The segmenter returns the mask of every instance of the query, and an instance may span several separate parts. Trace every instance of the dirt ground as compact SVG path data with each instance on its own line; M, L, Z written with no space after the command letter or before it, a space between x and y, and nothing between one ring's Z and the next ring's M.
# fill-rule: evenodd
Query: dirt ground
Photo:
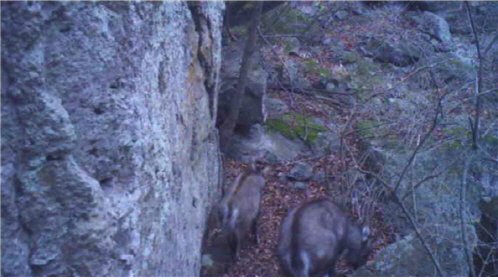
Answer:
M261 203L261 214L258 224L258 232L260 239L260 243L256 245L249 241L244 244L240 253L240 257L238 261L230 265L228 271L222 276L239 277L258 277L283 276L281 272L276 254L280 224L288 209L294 208L305 202L321 197L326 197L330 195L325 186L314 181L309 181L307 189L296 189L287 185L293 182L282 182L277 175L281 172L287 173L292 165L276 165L272 166L272 170L266 178L266 184L264 188ZM393 229L384 223L381 219L381 215L374 215L373 222L370 227L372 233L374 250L369 258L371 259L376 251L393 241ZM230 160L226 162L226 169L227 177L229 181L233 180L238 173L243 169L244 164ZM351 274L352 270L341 257L336 267L336 276L346 276Z

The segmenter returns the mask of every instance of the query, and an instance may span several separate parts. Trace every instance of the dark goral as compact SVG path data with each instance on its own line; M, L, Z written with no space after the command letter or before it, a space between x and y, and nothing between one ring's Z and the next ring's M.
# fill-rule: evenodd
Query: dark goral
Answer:
M335 263L343 251L347 249L347 261L356 268L365 262L370 249L368 240L369 232L368 227L360 227L350 220L346 214L329 199L319 199L314 201L306 203L300 207L289 211L281 224L278 249L278 256L284 273L288 276L299 276L303 277L314 276L334 275Z

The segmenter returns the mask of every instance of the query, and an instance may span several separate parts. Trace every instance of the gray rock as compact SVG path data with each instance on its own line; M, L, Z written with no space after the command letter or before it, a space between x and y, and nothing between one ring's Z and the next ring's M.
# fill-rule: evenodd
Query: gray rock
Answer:
M413 12L408 14L408 18L414 23L418 24L420 30L426 33L442 42L446 46L449 48L452 44L450 29L448 22L443 18L433 13L425 11L421 16L419 13Z
M253 161L260 158L270 163L273 163L285 161L293 159L301 153L307 152L306 146L302 142L291 140L283 136L278 132L264 129L257 124L250 129L249 135L234 135L230 146L227 150L227 154L240 161L247 162Z
M333 44L333 39L329 37L325 37L324 39L323 37L322 43L323 45L328 46Z
M407 276L426 277L437 276L434 265L420 241L413 233L404 238L384 248L376 254L373 260L352 274L353 277L367 277L371 276L380 277L398 277ZM465 257L462 250L455 250L454 241L455 237L458 236L460 229L457 227L452 227L444 232L440 232L439 240L431 240L427 237L425 239L429 241L434 252L437 252L442 270L446 273L445 277L458 276L463 277L468 275L469 272Z
M313 170L311 166L305 163L299 162L298 161L291 169L288 175L288 177L294 180L299 181L306 181L312 178L313 174L312 175Z
M316 138L313 142L311 146L311 147L313 151L316 156L324 156L328 154L332 151L337 150L340 146L340 141L339 136L334 133L331 131L326 131L324 132L319 132Z
M274 98L266 98L265 101L265 105L267 112L268 116L277 115L282 114L288 112L289 109L286 103L278 99Z
M450 10L459 9L461 4L463 4L459 1L409 1L410 3L411 8L418 8L423 11L427 11L436 13L437 12L442 12Z
M344 65L352 64L357 62L358 58L355 52L344 51L339 53L339 58Z
M294 53L298 54L301 46L301 43L298 38L294 37L289 37L284 40L285 51L288 53L294 52Z
M353 14L358 15L362 15L366 13L364 5L361 4L361 1L353 1L355 2L351 2L352 6L351 9L353 13Z
M285 173L281 172L279 173L278 174L278 180L281 182L288 182L288 179Z
M2 178L1 276L198 276L201 264L200 253L202 235L208 211L219 195L217 141L214 132L221 51L222 2L196 3L173 2L1 2L2 40Z
M282 68L278 69L278 79L281 81L285 81L286 83L292 81L293 86L296 88L307 88L311 87L309 81L305 77L304 78L302 73L303 71L302 69L303 65L301 62L293 60L288 60L287 63L285 70Z
M402 42L395 44L391 44L387 42L374 38L370 38L367 40L358 44L360 52L362 52L364 56L371 57L377 62L388 63L394 64L395 66L404 67L412 64L416 62L420 59L420 51L414 46L408 42Z
M308 185L306 183L300 182L294 182L291 186L292 188L299 189L306 189Z
M335 83L327 83L325 87L325 90L330 91L332 91L337 88Z
M322 183L326 182L326 173L323 171L319 171L321 172L316 173L314 177L314 180L318 182Z
M452 53L440 53L433 58L439 61L446 61L446 63L442 63L433 68L433 71L436 79L440 81L445 81L446 86L449 88L456 89L460 87L462 83L466 83L472 81L475 77L475 69L474 65L470 62L465 61L458 56Z
M349 17L349 13L346 11L343 10L339 11L335 13L335 17L340 20L344 20L348 18Z

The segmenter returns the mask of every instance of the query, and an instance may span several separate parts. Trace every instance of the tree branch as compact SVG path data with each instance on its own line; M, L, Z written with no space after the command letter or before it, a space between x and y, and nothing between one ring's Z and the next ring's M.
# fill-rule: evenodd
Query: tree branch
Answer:
M294 95L293 88L293 84L292 77L285 63L280 57L275 50L269 41L263 36L261 31L260 28L257 29L259 37L269 46L276 58L277 57L280 61L282 65L283 69L283 70L287 71L289 77L289 81L291 85L291 88L290 93L287 89L280 81L277 77L277 84L278 82L280 88L284 90L289 95L290 99L291 106L293 106L294 102L294 98L293 93Z
M437 106L435 115L430 129L429 130L424 136L412 154L408 162L405 166L396 184L394 191L396 193L400 186L403 178L414 159L417 154L419 150L424 144L431 134L436 127L438 122L438 116L440 115L440 111L442 106L442 99L449 93L444 93L441 97L438 102L438 106Z
M479 125L480 107L480 96L479 94L482 88L482 57L479 42L475 25L470 8L468 1L465 2L467 13L472 30L476 43L477 52L478 56L478 70L476 80L477 78L475 97L475 116L472 134L473 145L473 149L477 151L477 145Z
M260 21L263 2L257 0L254 4L254 9L252 17L252 22L249 28L249 32L243 54L240 71L237 87L231 108L228 116L221 126L220 129L220 145L224 148L228 146L232 137L235 126L239 115L240 109L248 80L248 73L252 66L254 58L253 58L256 42L256 30Z
M498 41L498 34L495 35L495 36L489 44L488 46L483 53L483 56L487 56L486 55L489 51L495 42Z
M399 198L396 193L393 193L394 198L396 202L402 209L402 210L409 220L416 233L417 236L428 253L432 261L433 262L440 277L444 277L444 274L441 268L439 263L435 257L432 251L421 234L419 229L413 218L412 218L410 214L403 203Z
M467 236L466 226L466 222L464 214L464 203L466 195L466 188L467 174L469 167L470 163L472 160L472 155L465 160L465 164L462 177L462 184L460 196L460 216L461 224L462 240L464 245L464 249L466 257L470 271L470 277L474 277L475 273L474 268L469 250Z

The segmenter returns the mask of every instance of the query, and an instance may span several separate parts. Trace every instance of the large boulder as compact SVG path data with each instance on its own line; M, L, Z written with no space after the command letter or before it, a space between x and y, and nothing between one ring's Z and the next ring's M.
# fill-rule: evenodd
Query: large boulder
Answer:
M436 13L439 12L443 12L451 10L460 9L461 9L461 5L464 4L460 1L407 1L406 4L407 4L409 9L416 10L427 11Z
M231 157L239 161L246 162L250 162L259 159L266 162L275 163L294 159L302 153L309 154L309 151L302 141L296 139L292 140L287 138L277 131L266 129L258 124L250 127L249 132L245 135L234 134L230 146L227 150L227 154Z
M456 54L450 53L441 53L434 55L434 59L444 63L439 63L433 67L432 71L433 71L435 79L449 88L455 90L461 88L462 84L468 83L476 79L476 68L472 61L467 60Z
M290 178L297 181L308 181L313 175L313 168L309 164L302 162L297 162L291 169L288 176Z
M430 37L435 39L436 41L431 43L436 46L436 50L444 50L448 51L454 49L452 38L449 25L447 21L443 18L433 13L425 11L421 14L417 12L411 12L406 15L413 23L417 25L420 31L429 35Z
M219 194L217 142L214 127L221 47L222 2L185 3L178 2L1 2L2 49L1 132L2 157L1 276L195 276L199 274L201 264L200 247L207 214Z
M353 277L404 277L408 276L419 277L431 277L438 276L434 264L420 241L415 234L410 234L404 238L384 248L376 254L373 260L352 274ZM436 238L432 235L425 235L424 238L430 245L431 250L437 254L436 256L441 267L447 277L454 276L468 276L469 268L464 252L455 242L456 237L460 235L460 227L452 227L446 229L445 234L441 234ZM438 231L435 227L434 231Z
M371 37L366 40L358 43L358 47L360 51L364 56L368 57L372 57L374 61L384 63L390 63L396 66L400 67L404 67L413 64L419 60L421 55L420 51L412 44L409 42L400 42L395 44L372 37Z

